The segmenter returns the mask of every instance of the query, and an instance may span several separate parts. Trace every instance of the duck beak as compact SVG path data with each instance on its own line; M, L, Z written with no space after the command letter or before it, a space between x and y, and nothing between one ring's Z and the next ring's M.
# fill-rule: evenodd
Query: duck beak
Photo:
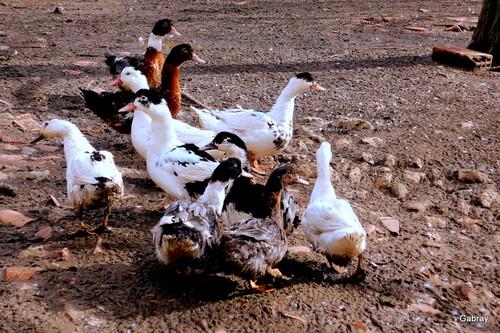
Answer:
M131 103L122 108L117 111L119 112L126 112L136 110L137 108L134 103Z
M168 33L176 36L183 36L175 29L176 28L172 26L170 32Z
M192 55L192 60L196 62L204 64L205 62L206 64L206 61L197 56L194 52Z
M243 170L242 171L240 175L242 177L244 177L252 179L255 177L253 175Z
M33 144L39 141L40 141L45 138L43 134L41 134L41 135L29 143Z
M123 83L123 82L119 76L118 78L109 85L113 86L122 85Z
M305 185L309 185L309 182L305 180L298 176L297 175L296 182L297 183Z
M316 83L314 82L309 89L322 91L326 91L327 90Z
M211 142L206 145L198 149L201 151L213 150L217 150L218 148L218 147L215 143Z

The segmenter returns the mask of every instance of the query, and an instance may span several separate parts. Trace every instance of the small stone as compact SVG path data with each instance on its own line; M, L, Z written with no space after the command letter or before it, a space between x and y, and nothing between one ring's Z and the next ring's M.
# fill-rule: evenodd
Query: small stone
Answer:
M472 206L466 201L460 199L457 203L457 208L459 212L465 215L468 215L471 211Z
M358 190L354 192L356 193L355 194L356 198L362 200L366 200L368 197L368 191L364 190Z
M380 174L376 179L374 185L375 188L380 190L381 189L389 188L391 184L393 176L389 173L382 173L384 174Z
M384 166L387 167L391 168L395 166L396 164L396 157L394 155L390 155L390 154L386 156L383 163Z
M51 171L49 170L44 170L42 171L32 171L30 172L28 177L27 178L31 180L42 180L46 179L51 175Z
M411 202L406 202L402 207L410 211L413 211L421 213L427 210L428 205L429 207L429 202L425 201L409 201Z
M38 267L5 267L4 272L5 280L10 281L23 281L31 279L35 274L46 269Z
M474 125L475 124L471 121L467 121L469 122L465 122L461 123L461 127L464 128L472 128Z
M471 169L462 169L458 171L458 180L465 183L485 183L489 181L488 176L485 174L477 170Z
M0 172L0 181L7 180L9 177L9 175L5 173Z
M357 130L365 129L372 130L374 129L373 125L368 122L368 121L358 118L349 118L345 117L341 119L339 123L339 127L348 130L356 129Z
M473 297L473 293L474 289L471 282L466 282L468 283L462 283L458 285L457 284L457 289L462 297L469 300Z
M418 182L419 184L424 177L425 179L426 174L425 173L409 171L410 170L405 170L403 175L406 180L411 181L418 184Z
M343 138L343 139L336 140L334 143L334 146L338 149L344 148L348 147L352 145L352 142L350 140L346 139Z
M21 149L21 153L25 155L32 155L32 154L37 152L37 149L30 147L24 147Z
M422 160L419 158L417 158L415 159L410 162L410 166L414 167L415 168L423 168L424 164Z
M361 139L361 143L363 143L374 147L378 147L384 143L384 141L382 138L376 137L366 137Z
M392 185L391 189L393 194L399 199L404 199L408 193L408 189L407 188L404 184L400 183L396 183Z
M355 168L352 168L349 174L349 178L352 183L360 183L360 182L362 178L362 174L361 170L357 167L353 167Z
M370 153L363 152L362 155L361 159L362 161L372 165L375 163L372 154Z
M400 223L398 219L390 217L391 218L381 218L382 222L382 223L386 229L388 229L393 236L399 235L400 227Z
M424 218L426 223L430 224L435 227L444 228L446 227L446 221L438 217L429 216L425 216Z
M411 304L409 307L411 310L424 312L426 313L439 314L442 312L438 310L427 304L419 303L421 304Z
M491 208L498 205L500 202L500 196L494 189L490 188L482 192L480 196L479 201L482 207L487 208Z
M60 256L61 260L66 261L68 260L71 254L69 249L67 248L63 248L60 253Z
M59 14L64 14L64 8L59 6L57 6L54 11L54 13Z
M45 240L49 239L52 235L52 227L51 229L50 225L39 230L35 235L37 237L41 238Z

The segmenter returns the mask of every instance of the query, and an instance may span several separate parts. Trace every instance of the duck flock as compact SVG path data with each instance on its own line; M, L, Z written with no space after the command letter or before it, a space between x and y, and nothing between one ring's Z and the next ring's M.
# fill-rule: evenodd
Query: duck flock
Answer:
M251 288L262 292L272 290L272 284L266 283L282 276L276 267L287 252L287 238L298 224L302 222L302 230L316 251L324 255L332 266L346 266L352 258L358 258L357 270L345 280L356 282L364 279L365 274L362 268L362 253L366 246L366 233L349 203L336 197L330 176L331 148L329 142L323 142L317 150L317 178L307 207L299 217L298 205L286 187L294 183L307 184L289 164L281 166L271 172L265 185L255 183L252 174L265 175L265 168L258 165L257 158L280 154L292 140L294 103L297 96L309 89L323 91L310 73L300 73L291 78L268 113L242 109L216 110L191 108L198 117L201 128L192 126L176 118L181 108L180 68L183 63L190 60L200 63L206 62L196 55L189 44L175 45L165 59L162 50L164 36L179 35L171 20L165 19L156 22L150 35L146 51L143 55L118 58L113 53L105 53L106 63L115 79L112 85L119 86L120 91L99 93L89 90L81 90L88 108L119 133L130 134L132 143L138 155L146 161L149 177L162 189L177 201L169 204L163 216L151 230L156 257L164 264L188 263L192 260L217 260L223 269L241 276L249 281ZM96 233L109 232L108 219L113 203L123 198L124 190L122 175L110 152L96 150L75 125L66 120L52 119L42 123L39 137L32 142L57 136L63 139L67 169L66 173L68 199L77 211L79 227L71 236L83 236ZM98 227L91 229L83 222L84 210L104 207L104 219Z

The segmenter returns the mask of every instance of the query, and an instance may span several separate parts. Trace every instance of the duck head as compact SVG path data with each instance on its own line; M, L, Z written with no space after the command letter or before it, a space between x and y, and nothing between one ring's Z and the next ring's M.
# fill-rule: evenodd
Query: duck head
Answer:
M329 162L331 161L333 156L331 151L331 147L330 143L326 142L323 142L320 146L316 153L316 157L317 161L327 161L327 163L331 163Z
M160 36L164 36L168 34L176 35L177 36L181 36L181 35L175 28L172 21L169 19L163 19L158 21L157 21L154 26L152 32L155 35Z
M301 178L293 167L286 165L288 166L282 166L274 170L269 177L266 186L271 190L277 190L281 189L286 186L297 183L307 185L310 183Z
M179 66L186 61L191 60L200 63L205 63L206 61L197 56L194 51L192 47L188 44L181 44L174 47L170 52L165 61L165 63L175 66Z
M317 84L314 78L311 73L305 72L296 74L296 75L289 80L288 86L295 91L297 95L309 89L321 91L327 90Z
M110 85L114 86L118 85L122 86L126 90L137 91L141 89L147 89L148 87L147 77L138 70L137 70L132 67L125 67L115 81Z
M118 112L124 112L136 110L142 111L149 115L150 117L155 116L161 116L165 114L171 115L170 114L167 103L157 91L150 89L141 89L135 93L134 101L128 105L120 109Z
M51 120L47 120L42 123L39 136L30 143L35 143L41 140L46 138L59 137L63 137L70 134L73 128L76 128L76 126L68 121L57 119L53 119Z

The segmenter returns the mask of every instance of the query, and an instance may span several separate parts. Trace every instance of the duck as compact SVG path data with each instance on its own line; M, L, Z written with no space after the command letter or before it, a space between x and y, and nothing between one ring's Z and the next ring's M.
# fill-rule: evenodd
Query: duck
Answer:
M113 203L123 197L124 193L122 174L115 165L113 156L110 152L93 148L89 142L75 124L65 120L53 119L42 123L39 137L31 142L35 143L45 138L59 137L63 139L64 145L64 152L67 165L66 175L67 187L67 195L70 203L76 210L80 227L71 236L83 236L95 233L109 232L108 221ZM104 217L101 223L97 228L89 229L83 221L84 210L104 207Z
M312 75L307 72L296 74L291 78L286 86L282 91L277 100L269 112L260 112L239 108L220 111L221 110L198 109L195 107L190 107L195 111L199 118L201 126L206 129L209 129L217 133L224 131L235 133L244 141L247 146L251 162L253 167L258 168L257 158L277 154L285 148L291 140L293 131L293 118L295 99L297 96L309 89L322 91L326 90L316 83Z
M236 221L244 218L257 217L259 218L268 216L271 208L263 204L269 190L268 185L257 184L248 178L241 177L236 179L224 202L222 217L223 223L225 227L229 227L232 221ZM235 157L242 161L243 167L247 172L252 169L249 159L246 145L240 137L235 134L228 132L219 132L210 143L200 148L203 151L208 151L219 150L224 152L224 157ZM285 186L282 191L281 198L281 207L283 227L288 237L293 231L300 223L300 216L298 212L298 204ZM300 178L296 182L303 184L308 184L308 182Z
M136 93L134 101L120 111L128 111L137 110L145 112L151 119L151 137L147 148L146 161L148 173L152 181L175 199L195 199L202 194L213 172L219 163L211 155L204 151L200 151L198 146L191 144L184 144L178 138L173 126L173 121L166 102L157 91L149 89L141 89Z
M148 89L148 84L144 85L144 79L138 74L134 72L134 84L123 84L124 79L128 74L132 80L133 67L127 67L123 69L124 75L120 75L111 85L116 85L128 90L116 92L106 92L98 93L91 90L80 89L86 102L86 106L109 126L121 134L131 134L132 119L118 112L122 108L131 103L134 99L134 94L140 89ZM169 69L162 74L162 79L166 83L161 85L158 89L166 100L171 114L175 117L179 113L181 104L181 90L179 81L180 71L180 65L186 61L191 60L201 63L206 62L194 53L192 47L188 44L180 44L173 48L167 57L164 67ZM197 142L207 140L204 144L209 142L215 134L211 131L199 129L182 122L178 122L176 127L178 132L181 133L182 139L187 143Z
M298 181L299 177L293 167L284 165L274 170L269 177L268 182L270 190L263 203L268 208L268 216L260 218L255 217L234 221L228 229L224 231L219 245L220 257L225 264L228 271L233 272L247 279L252 289L260 292L273 291L272 287L258 282L262 278L266 276L275 277L282 277L281 272L275 267L283 258L287 250L287 239L282 222L280 205L282 189Z
M357 269L347 280L353 282L362 281L365 277L365 273L362 267L362 253L366 247L366 233L359 220L348 201L338 198L331 182L329 165L332 158L331 145L327 142L323 142L316 153L317 165L317 179L310 197L310 201L302 216L302 225L304 234L316 251L326 256L329 263L345 267L354 257L358 257Z
M161 74L165 59L162 51L164 35L174 35L179 36L181 35L176 29L170 19L161 19L156 22L150 34L146 51L144 54L140 55L117 58L115 54L108 52L105 53L105 62L108 67L111 74L113 75L117 75L121 73L124 67L128 67L131 66L141 71L146 76L149 87L158 87L161 82Z
M220 243L220 216L224 199L227 189L234 180L241 176L246 177L252 176L243 170L240 160L233 158L228 158L220 163L214 170L202 195L194 202L187 200L179 200L169 205L160 221L151 229L156 256L160 262L168 265L177 261L181 258L193 259L205 257L208 251L212 250Z
M194 51L191 45L187 44L181 44L174 47L168 55L166 59L162 70L161 85L159 86L159 90L167 102L169 108L173 118L176 118L180 110L182 94L181 93L181 88L179 80L180 76L180 68L183 63L190 60L203 64L207 62L200 58Z
M120 86L124 88L123 90L114 92L104 92L98 93L92 90L88 90L80 88L83 97L84 97L87 108L100 118L109 126L121 134L130 134L132 126L132 118L129 114L119 113L118 111L133 101L135 92L144 88L148 88L148 85L146 76L132 67L125 67L116 79L110 84L113 86Z

